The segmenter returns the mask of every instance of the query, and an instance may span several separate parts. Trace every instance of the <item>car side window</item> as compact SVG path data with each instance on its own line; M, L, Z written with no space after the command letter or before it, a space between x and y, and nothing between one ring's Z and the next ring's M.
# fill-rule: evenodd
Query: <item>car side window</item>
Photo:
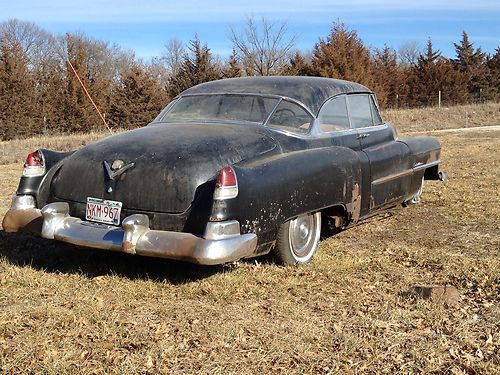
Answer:
M318 119L319 125L319 129L324 132L331 132L340 130L349 129L350 125L349 120L347 109L346 99L344 95L338 96L331 99L326 103L325 103L320 112Z
M373 126L372 111L371 112L370 96L367 94L355 94L348 96L349 113L352 127L355 128L360 128L364 127Z
M307 111L297 104L286 100L282 100L277 107L268 122L267 125L298 133L307 133L311 126L313 118Z
M373 95L371 95L370 98L370 103L372 111L373 120L375 125L378 125L383 124L383 121L381 117Z

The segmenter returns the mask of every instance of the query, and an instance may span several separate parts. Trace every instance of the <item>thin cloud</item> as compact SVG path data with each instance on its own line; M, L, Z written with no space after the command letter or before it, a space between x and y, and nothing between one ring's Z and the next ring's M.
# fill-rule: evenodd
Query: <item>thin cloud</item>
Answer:
M389 0L376 1L372 0L351 1L341 0L334 1L320 0L282 0L274 1L254 0L249 7L249 1L211 1L185 0L181 2L171 2L155 0L145 0L140 2L127 0L110 0L106 1L94 0L88 0L84 2L25 0L25 1L10 1L2 5L2 13L5 18L19 18L42 22L134 22L155 21L203 20L207 19L225 21L251 14L262 14L284 18L295 19L310 17L324 18L325 13L346 14L361 13L390 13L404 11L487 11L500 11L500 2L488 0L469 1L457 0L443 0L439 1L423 0L416 2Z

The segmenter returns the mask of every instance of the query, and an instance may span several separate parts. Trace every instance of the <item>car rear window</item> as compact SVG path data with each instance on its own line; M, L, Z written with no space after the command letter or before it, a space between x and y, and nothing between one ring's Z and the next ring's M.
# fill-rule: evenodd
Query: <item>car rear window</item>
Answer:
M280 99L251 95L208 94L210 95L199 95L187 96L179 98L163 116L159 121L165 122L183 120L214 121L240 121L258 123L262 124L269 115Z

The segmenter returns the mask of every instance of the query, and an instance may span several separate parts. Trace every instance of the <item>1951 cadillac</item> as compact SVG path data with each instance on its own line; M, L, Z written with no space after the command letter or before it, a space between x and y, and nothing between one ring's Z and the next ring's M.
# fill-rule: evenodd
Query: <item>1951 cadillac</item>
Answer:
M433 137L398 137L394 127L381 118L373 92L359 84L340 80L311 77L249 77L214 81L193 87L178 95L148 126L108 137L73 152L63 153L40 149L28 155L16 195L3 221L3 227L6 232L28 231L43 237L87 247L119 251L134 254L183 260L201 264L218 264L271 253L280 264L301 264L310 261L319 244L322 216L338 228L344 228L378 212L399 205L419 201L424 179L442 179L444 175L438 169L440 161L440 144Z

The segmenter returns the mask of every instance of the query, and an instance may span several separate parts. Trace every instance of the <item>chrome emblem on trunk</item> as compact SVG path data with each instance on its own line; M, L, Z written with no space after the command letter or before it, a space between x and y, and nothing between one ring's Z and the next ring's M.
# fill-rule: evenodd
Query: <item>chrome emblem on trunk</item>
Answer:
M135 165L133 162L126 165L124 161L118 159L118 160L113 161L111 165L106 161L103 161L104 166L110 180L114 180L115 178L119 176L127 170L131 168Z

